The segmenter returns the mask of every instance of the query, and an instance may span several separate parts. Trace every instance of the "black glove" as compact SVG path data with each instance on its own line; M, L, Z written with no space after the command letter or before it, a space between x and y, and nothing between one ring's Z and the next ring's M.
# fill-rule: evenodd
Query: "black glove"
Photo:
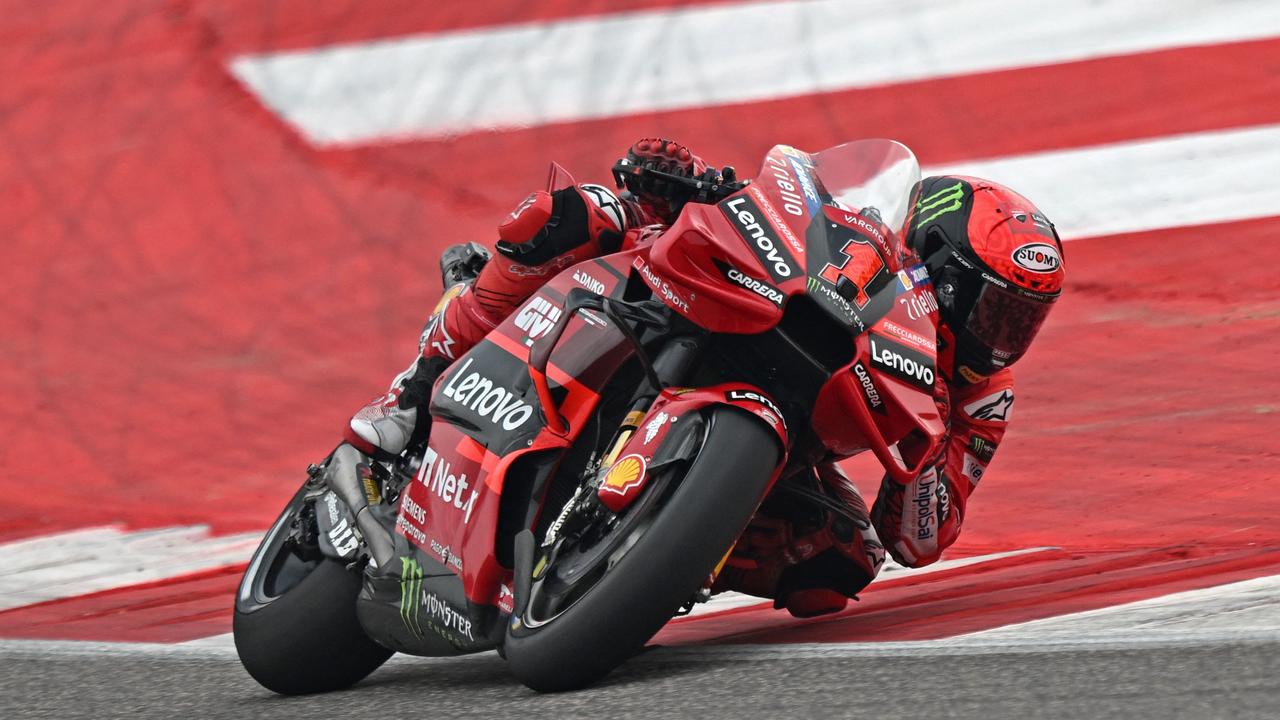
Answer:
M697 195L696 179L718 179L720 175L686 147L674 141L646 137L634 143L627 151L626 156L615 164L613 169L619 189L626 189L647 213L665 224L673 223L683 206Z

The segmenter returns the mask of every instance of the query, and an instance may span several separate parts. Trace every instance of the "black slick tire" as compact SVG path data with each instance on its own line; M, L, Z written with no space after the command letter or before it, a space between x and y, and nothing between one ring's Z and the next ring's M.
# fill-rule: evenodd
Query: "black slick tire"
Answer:
M535 629L509 625L503 649L513 674L525 685L541 693L578 689L599 680L635 653L692 597L744 528L764 494L780 456L779 442L763 422L736 409L717 407L710 410L708 434L705 443L677 489L632 549L578 601L557 617Z

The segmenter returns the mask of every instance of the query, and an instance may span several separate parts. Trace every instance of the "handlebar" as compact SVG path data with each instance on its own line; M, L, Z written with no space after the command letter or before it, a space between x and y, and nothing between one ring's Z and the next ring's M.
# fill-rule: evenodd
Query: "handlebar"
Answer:
M715 204L749 185L751 180L737 180L735 168L728 166L718 172L713 168L708 167L706 171L696 176L687 176L664 172L632 163L625 158L618 161L612 168L613 175L618 186L632 188L630 181L647 180L653 182L661 182L684 189L689 195L683 201L707 204Z

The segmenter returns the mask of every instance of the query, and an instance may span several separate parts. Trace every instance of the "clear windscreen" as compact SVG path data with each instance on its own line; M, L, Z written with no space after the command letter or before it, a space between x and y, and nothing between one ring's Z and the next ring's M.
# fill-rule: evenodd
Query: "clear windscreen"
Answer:
M854 141L827 149L813 155L814 171L832 198L845 209L866 214L878 214L882 224L899 236L908 213L912 188L920 179L920 166L911 150L896 141L880 139Z

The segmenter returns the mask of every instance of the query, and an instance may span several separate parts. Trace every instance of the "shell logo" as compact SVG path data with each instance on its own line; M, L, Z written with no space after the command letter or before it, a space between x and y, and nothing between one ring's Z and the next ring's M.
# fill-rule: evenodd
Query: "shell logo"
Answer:
M601 486L601 490L621 495L625 495L627 491L639 485L643 479L646 468L646 464L644 458L637 454L631 454L619 459L609 470L605 476Z

